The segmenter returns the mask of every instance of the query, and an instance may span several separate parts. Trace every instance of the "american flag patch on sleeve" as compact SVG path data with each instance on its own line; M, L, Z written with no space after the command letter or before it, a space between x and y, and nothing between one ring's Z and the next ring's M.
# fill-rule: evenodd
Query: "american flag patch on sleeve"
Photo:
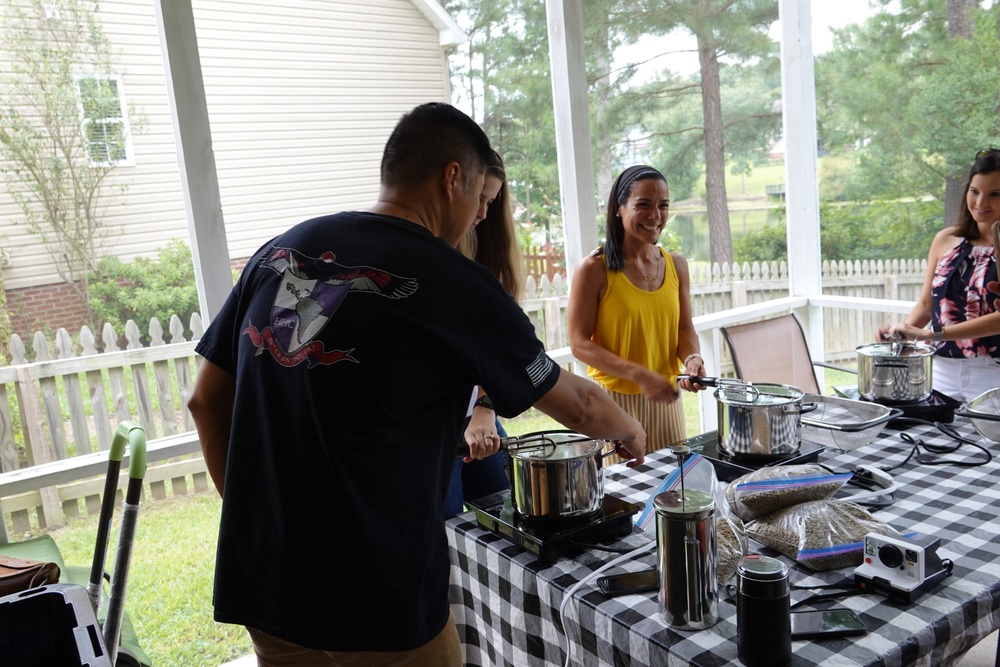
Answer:
M544 379L548 376L555 364L553 360L548 357L543 349L533 362L527 366L526 370L534 387L538 387Z

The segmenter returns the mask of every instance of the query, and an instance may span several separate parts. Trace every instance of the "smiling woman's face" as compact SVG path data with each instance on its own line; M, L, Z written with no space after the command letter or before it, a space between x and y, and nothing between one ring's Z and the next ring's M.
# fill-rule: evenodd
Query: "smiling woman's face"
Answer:
M982 224L991 224L1000 219L1000 172L992 172L983 174L976 174L972 176L966 198L969 211L976 222Z
M625 232L649 243L656 243L666 223L669 212L669 187L665 181L655 178L647 178L634 183L628 201L619 208Z

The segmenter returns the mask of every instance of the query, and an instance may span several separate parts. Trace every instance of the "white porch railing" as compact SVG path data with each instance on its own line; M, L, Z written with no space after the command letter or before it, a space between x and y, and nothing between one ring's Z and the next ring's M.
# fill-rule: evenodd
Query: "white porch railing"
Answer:
M81 501L85 512L97 511L103 481L96 478L106 468L107 456L102 438L91 448L89 434L111 428L116 418L132 418L150 425L149 460L158 464L147 469L147 491L155 498L209 489L200 450L184 403L198 366L193 343L177 334L175 343L100 353L89 351L79 358L64 350L58 356L0 370L0 425L0 543L37 528L42 529L62 524L66 515L79 514ZM826 295L814 297L779 297L694 317L708 371L720 375L724 364L724 346L719 327L790 312L799 316L818 361L842 361L843 347L873 340L875 328L871 322L904 317L914 303L909 301ZM539 334L555 361L585 375L585 367L574 359L566 344L564 317L567 295L549 293L526 302L526 310L539 328ZM716 428L714 399L709 391L700 393L702 432ZM178 376L179 400L172 399L168 369ZM158 414L168 403L177 409L176 417ZM102 375L110 374L112 391L106 392L102 382ZM94 412L85 412L81 395L88 395ZM59 393L70 416L61 415ZM128 404L138 404L137 416L129 412ZM833 349L828 343L835 337L841 338ZM112 405L101 409L105 395ZM129 393L139 400L127 401Z

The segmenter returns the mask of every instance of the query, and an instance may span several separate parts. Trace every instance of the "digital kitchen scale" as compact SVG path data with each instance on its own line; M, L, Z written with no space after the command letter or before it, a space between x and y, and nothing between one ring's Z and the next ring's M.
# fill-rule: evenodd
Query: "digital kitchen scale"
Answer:
M602 510L596 515L577 520L570 519L548 520L528 519L514 512L509 489L468 503L473 510L480 526L503 537L537 556L542 561L553 562L559 557L571 555L600 542L626 536L632 532L633 526L632 516L643 508L611 494L604 494Z
M800 441L800 446L797 452L782 457L745 455L741 456L732 455L719 449L718 431L710 431L687 439L676 444L688 446L693 453L698 453L710 461L715 469L717 478L721 481L730 482L744 475L764 467L780 465L796 465L818 462L819 454L825 449L822 445L806 441Z

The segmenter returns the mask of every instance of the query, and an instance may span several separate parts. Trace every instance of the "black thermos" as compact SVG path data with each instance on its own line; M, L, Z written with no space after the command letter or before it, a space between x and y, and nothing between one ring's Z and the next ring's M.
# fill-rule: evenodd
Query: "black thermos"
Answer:
M747 667L788 667L791 663L791 637L790 592L787 568L780 560L753 554L743 558L737 568L737 639L739 660Z

